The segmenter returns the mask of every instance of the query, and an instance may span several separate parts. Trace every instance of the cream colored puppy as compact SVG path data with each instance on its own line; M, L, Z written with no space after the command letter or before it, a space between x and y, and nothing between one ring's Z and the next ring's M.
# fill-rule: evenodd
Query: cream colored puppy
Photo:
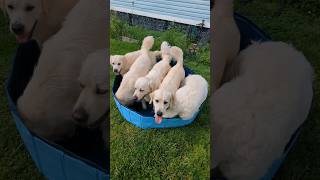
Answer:
M61 27L64 20L66 16L69 12L76 4L80 0L0 0L0 6L3 11L7 13L10 20L10 31L15 34L16 38L19 43L23 43L31 38L37 40L41 44L58 31Z
M124 105L131 105L134 101L133 92L134 94L134 86L137 79L146 75L150 70L156 62L156 58L153 53L150 52L150 50L153 46L154 42L154 38L151 36L147 36L149 37L144 38L143 43L141 49L141 54L138 58L132 65L130 69L123 77L123 79L118 90L117 89L116 95L117 99Z
M39 58L38 64L35 68L33 76L22 95L18 100L18 109L23 118L27 127L33 132L40 136L49 140L56 141L63 140L73 135L76 126L72 120L72 112L81 90L77 81L80 71L82 63L87 57L91 53L99 49L106 48L106 43L105 38L107 34L105 30L106 25L105 8L107 3L103 0L80 0L78 4L74 7L68 15L61 30L44 44L42 52Z
M213 65L214 69L213 74L213 92L220 87L223 81L224 76L228 76L225 72L229 67L238 54L240 46L240 33L233 16L234 15L233 8L233 0L215 0L214 4L213 13L213 34L212 32L214 42L213 45L213 60L214 58Z
M109 91L108 78L107 68L108 68L107 62L106 49L102 49L90 54L84 63L78 80L81 88L81 92L79 97L73 109L73 114L72 116L74 121L79 124L88 127L94 126L106 119L101 119L107 112L109 108L108 100L109 96L108 91Z
M122 76L129 71L130 68L135 61L141 54L141 50L137 50L139 51L130 52L124 55L114 55L110 56L110 65L112 66L113 70L113 72L117 75L122 75ZM159 51L153 51L154 55L158 58L160 55L161 57L161 52Z
M74 107L72 116L74 121L81 126L92 128L99 126L103 127L101 129L104 135L108 135L107 130L104 126L110 122L106 122L109 110L109 93L108 74L107 70L108 66L107 59L107 49L101 49L89 55L82 67L78 81L81 88L81 92L79 97ZM109 137L105 136L107 137L103 137L104 140L107 141Z
M141 52L139 49L138 51L130 52L124 55L114 55L110 56L110 65L112 66L113 70L113 72L117 75L123 75L128 72L131 66L135 61L141 54Z
M212 127L214 140L212 144L213 152L213 167L219 167L223 174L228 179L244 180L253 179L260 179L268 170L272 165L272 163L283 155L284 148L297 128L306 120L310 109L313 95L312 87L313 71L311 66L302 53L291 46L282 42L267 42L263 43L255 43L241 52L237 58L239 62L239 74L231 81L226 83L213 94L211 109L213 117Z
M178 89L174 96L170 101L166 111L164 112L163 113L162 117L165 118L172 118L178 115L181 119L186 120L190 119L198 112L201 105L205 100L207 96L208 92L208 84L207 82L202 76L198 75L190 75L185 78L185 79L182 87Z
M176 47L171 47L170 52L173 58L177 59L177 64L173 67L170 70L157 90L150 94L150 103L153 102L154 109L155 113L155 119L157 123L161 123L162 121L162 117L166 112L169 108L173 98L176 92L180 86L185 77L185 73L183 65L183 52L180 48Z
M138 78L136 82L135 83L135 90L133 95L135 100L140 101L142 101L142 105L143 109L147 108L146 102L149 102L150 100L149 94L159 88L160 85L162 81L170 69L171 68L170 64L172 57L170 54L170 47L168 43L164 41L161 45L162 59L160 62L156 63L147 75L143 77Z

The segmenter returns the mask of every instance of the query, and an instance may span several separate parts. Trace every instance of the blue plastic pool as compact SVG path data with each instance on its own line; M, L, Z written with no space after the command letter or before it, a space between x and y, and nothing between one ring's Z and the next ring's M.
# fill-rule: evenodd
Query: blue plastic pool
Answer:
M99 163L98 160L95 162L83 157L79 156L79 154L85 154L83 151L77 154L67 149L61 145L49 142L35 135L26 128L17 110L15 102L20 95L27 84L33 72L33 68L36 64L40 51L37 44L33 41L24 44L19 46L13 64L9 78L6 82L6 93L8 100L11 113L17 128L28 151L40 172L48 179L57 180L69 180L73 179L80 180L104 180L109 179L108 173L108 162ZM97 159L102 159L103 161L107 158L95 157ZM82 146L77 147L72 148L77 149ZM107 156L107 151L104 155Z
M152 106L148 106L147 110L143 110L140 103L136 103L133 105L129 107L122 105L118 100L115 95L116 92L120 85L122 78L121 76L116 76L115 80L114 81L112 92L117 107L123 117L129 122L138 127L143 129L156 128L173 128L185 126L190 124L195 120L197 116L200 111L195 114L192 118L187 120L183 120L177 117L178 118L174 118L166 119L164 118L161 124L157 124L154 119L154 114ZM191 70L185 67L185 72L186 76L193 73Z

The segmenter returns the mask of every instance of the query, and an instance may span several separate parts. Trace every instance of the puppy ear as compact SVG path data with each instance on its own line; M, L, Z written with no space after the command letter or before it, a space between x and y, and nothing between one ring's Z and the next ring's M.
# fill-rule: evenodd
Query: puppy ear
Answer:
M149 104L152 104L154 96L154 92L153 92L149 94L150 99Z
M175 97L174 93L170 95L170 105L169 103L170 107L173 107L175 102Z
M43 0L41 1L42 3L42 9L44 13L44 14L48 14L49 12L49 8L47 2L47 0Z
M112 64L114 60L114 56L110 56L110 64Z
M148 83L149 89L150 87L150 92L152 92L156 90L155 87L155 83L149 80Z
M122 63L128 62L127 58L125 57L127 56L122 56L124 57L120 59L124 62Z

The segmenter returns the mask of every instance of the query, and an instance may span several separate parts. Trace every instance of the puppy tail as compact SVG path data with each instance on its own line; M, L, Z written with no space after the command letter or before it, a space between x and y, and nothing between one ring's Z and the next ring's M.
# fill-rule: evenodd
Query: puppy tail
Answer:
M146 37L145 37L142 44L141 49L145 49L148 50L152 49L152 48L154 44L154 37L152 36L148 36Z
M183 65L183 52L179 47L173 46L175 47L171 47L170 52L170 53L175 60L177 61L177 65L180 64L178 65Z
M168 42L164 41L163 43L162 41L161 47L161 51L163 55L169 55L170 53L170 47Z

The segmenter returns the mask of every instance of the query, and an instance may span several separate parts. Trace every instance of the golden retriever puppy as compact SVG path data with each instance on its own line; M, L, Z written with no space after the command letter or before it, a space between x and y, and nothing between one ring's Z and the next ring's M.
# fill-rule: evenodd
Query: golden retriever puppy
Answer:
M124 105L131 105L134 101L133 92L134 94L134 86L137 79L146 75L150 70L156 62L156 58L153 53L150 52L150 50L153 46L154 42L154 38L151 36L146 36L148 37L144 38L143 43L141 49L141 54L138 58L132 65L130 69L123 77L123 79L118 90L117 89L116 95L117 99Z
M108 93L109 87L107 81L107 64L106 49L102 49L90 54L84 63L82 67L78 81L79 81L81 89L81 93L74 107L72 116L76 123L88 127L95 126L96 124L101 122L97 120L106 120L104 119L99 119L105 115L109 107L108 100Z
M213 92L221 86L224 77L222 76L226 75L225 71L236 57L239 51L240 45L240 33L233 16L233 0L215 0L213 10L213 34L212 32L213 38L213 60L214 58L213 65L214 69L213 74Z
M169 105L166 110L161 117L166 118L172 118L178 115L181 119L186 120L190 119L198 112L201 105L205 100L207 96L208 92L208 84L207 82L202 76L198 75L190 75L185 78L185 79L181 88L179 88L172 99L170 99ZM165 102L159 101L159 103L163 103ZM161 121L158 122L161 123Z
M177 59L177 64L173 67L170 70L166 76L158 89L150 94L150 103L153 102L154 109L155 113L155 119L157 123L161 123L162 121L162 117L166 112L169 108L173 98L176 92L180 86L185 77L185 73L183 65L183 52L180 48L173 46L175 47L171 47L170 52L173 58Z
M88 57L82 66L81 72L78 80L81 88L81 92L79 97L74 107L72 116L74 121L81 126L92 128L99 126L103 126L104 121L107 121L107 117L109 110L109 89L107 67L108 69L107 58L107 49L101 49L89 55ZM102 128L103 132L107 130L107 128ZM105 141L109 138L107 137L103 137ZM109 133L103 133L106 135Z
M135 83L135 90L133 95L135 100L138 101L142 101L142 105L143 109L147 108L146 102L149 102L150 100L149 94L159 88L160 85L162 81L170 69L171 68L170 63L172 58L170 54L170 47L168 43L164 41L161 45L162 59L160 62L156 63L147 75L143 77L138 78L136 82Z
M87 57L91 53L99 49L106 48L106 40L107 34L105 30L106 24L105 8L107 3L103 0L80 0L79 2L68 15L61 30L49 40L45 42L39 60L38 64L35 68L33 76L22 95L18 100L18 110L24 120L26 125L31 131L40 136L49 140L56 141L63 140L73 135L75 128L75 124L72 120L73 107L77 100L80 93L81 89L77 80L80 73L82 63Z
M213 116L213 135L214 139L212 147L216 150L213 153L213 167L219 167L223 175L230 179L240 180L259 179L264 175L275 160L281 157L285 147L293 134L297 129L306 119L311 106L313 94L312 88L313 74L312 68L302 53L298 51L291 46L282 42L267 42L263 43L255 43L240 53L236 60L240 62L238 67L240 73L231 81L226 83L219 89L215 92L212 99L213 103L211 109Z
M76 4L80 0L0 0L0 6L3 11L7 14L10 20L10 31L15 34L16 38L19 43L23 43L27 41L31 38L37 40L41 44L58 31L61 27L64 20L66 16L69 12Z
M123 75L128 72L131 66L135 61L141 54L141 50L137 50L139 51L130 52L124 55L114 55L110 56L110 65L112 66L113 70L113 72L117 75ZM155 51L153 52L158 59L160 55L161 57L161 52L159 51Z
M135 61L141 54L141 52L139 49L138 51L130 52L124 55L114 55L110 56L110 65L112 66L113 70L113 72L117 75L123 75L128 72L131 66Z

